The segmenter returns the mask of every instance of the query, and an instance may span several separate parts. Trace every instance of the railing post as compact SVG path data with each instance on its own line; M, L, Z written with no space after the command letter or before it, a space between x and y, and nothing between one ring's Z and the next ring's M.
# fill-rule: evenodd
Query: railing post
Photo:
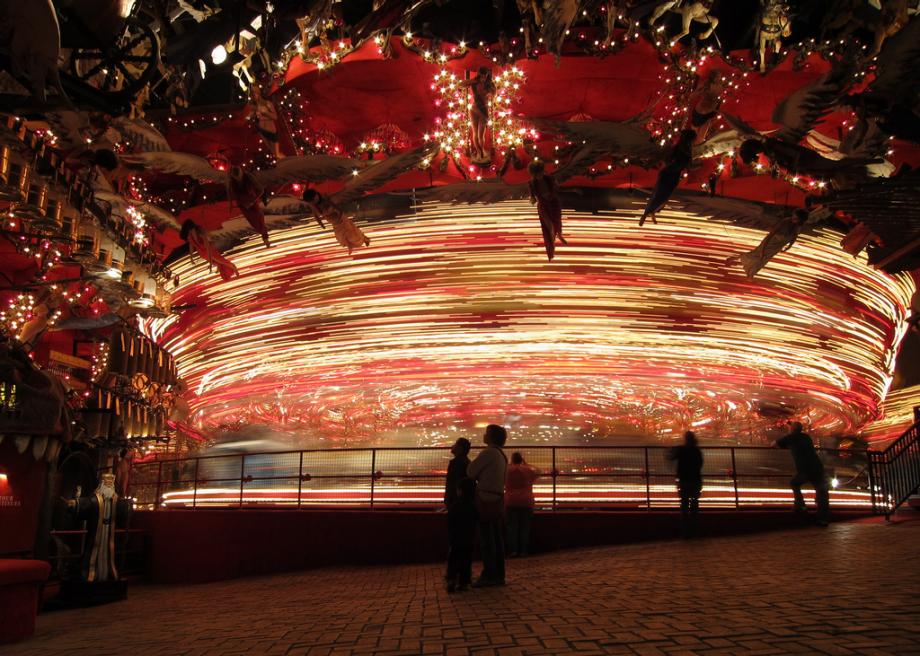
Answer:
M298 498L297 507L300 508L302 507L302 495L303 473L303 465L304 453L302 450L300 453L298 475Z
M552 446L552 468L551 472L552 476L552 510L555 511L557 507L557 479L558 473L556 455L556 447Z
M866 453L867 465L868 483L873 514L878 514L878 509L876 493L876 479L874 471L874 464L873 452L867 449Z
M735 503L736 510L740 509L739 498L738 481L736 460L735 447L731 447L731 462L733 483Z
M241 454L240 482L240 486L239 507L242 508L243 504L244 491L245 477L245 454Z
M195 458L195 469L193 485L193 502L192 506L193 508L197 507L197 491L199 474L199 470L200 458Z
M155 511L159 510L162 479L162 469L163 461L159 459L158 464L158 469L156 487L155 491L154 510Z
M647 505L647 509L651 509L650 484L650 480L651 476L649 464L649 459L648 446L644 447L645 469L646 489Z
M372 451L371 476L370 499L370 507L372 511L374 507L375 480L376 482L376 447Z

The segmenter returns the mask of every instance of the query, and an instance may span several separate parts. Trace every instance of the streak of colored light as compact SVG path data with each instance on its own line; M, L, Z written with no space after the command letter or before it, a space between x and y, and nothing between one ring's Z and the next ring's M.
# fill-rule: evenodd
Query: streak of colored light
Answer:
M816 431L851 432L876 415L889 387L913 284L907 276L890 276L843 252L831 231L802 236L790 251L776 257L752 281L724 259L757 246L765 233L722 223L684 211L675 203L659 214L659 226L636 227L642 207L638 200L629 207L597 214L565 212L568 246L559 247L554 262L546 262L534 208L523 201L486 206L423 205L411 214L363 225L373 244L348 256L329 233L307 223L273 233L271 250L253 238L229 254L242 276L224 283L199 263L182 262L173 268L183 282L172 302L197 306L181 315L153 321L148 326L176 356L180 374L190 385L193 414L199 428L264 422L316 437L340 442L387 440L402 430L421 443L444 443L454 430L509 417L544 441L565 433L602 438L631 429L633 435L668 437L694 424L714 438L756 434L777 422L759 411L768 405L790 408Z

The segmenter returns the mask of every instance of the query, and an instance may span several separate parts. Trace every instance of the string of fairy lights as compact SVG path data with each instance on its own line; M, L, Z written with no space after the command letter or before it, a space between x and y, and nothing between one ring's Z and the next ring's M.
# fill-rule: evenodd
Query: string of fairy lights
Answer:
M601 439L624 433L664 438L689 425L726 440L759 435L771 425L764 407L781 406L809 422L815 431L846 431L876 415L890 383L913 284L908 277L887 275L842 252L831 231L800 237L793 250L774 259L753 281L724 263L725 257L757 246L763 233L713 221L674 207L659 214L660 225L636 231L641 204L595 215L566 211L567 247L561 247L553 264L545 261L534 210L528 203L509 202L490 206L423 205L416 213L364 226L373 244L348 258L330 234L308 224L277 232L270 252L252 240L228 254L241 269L241 278L219 283L199 264L181 264L175 303L195 302L197 307L177 317L149 321L147 327L176 357L181 376L190 384L192 416L203 429L258 423L283 425L334 443L368 440L384 434L416 443L443 443L458 428L495 417L512 416L540 442L578 433Z

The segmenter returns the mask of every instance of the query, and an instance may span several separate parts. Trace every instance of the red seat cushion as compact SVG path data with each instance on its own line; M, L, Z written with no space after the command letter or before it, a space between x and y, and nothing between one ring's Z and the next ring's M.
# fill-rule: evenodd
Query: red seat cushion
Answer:
M18 559L0 559L0 586L6 586L24 583L40 583L45 581L49 576L51 569L50 565L46 561Z

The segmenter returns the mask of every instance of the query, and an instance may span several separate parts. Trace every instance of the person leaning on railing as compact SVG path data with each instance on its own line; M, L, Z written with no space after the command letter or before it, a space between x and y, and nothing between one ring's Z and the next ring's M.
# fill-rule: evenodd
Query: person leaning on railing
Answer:
M817 509L817 524L827 527L829 516L829 493L828 484L823 465L816 451L810 436L803 431L803 425L799 422L792 422L790 433L774 442L774 446L789 449L796 469L796 474L790 482L793 491L795 508L796 512L804 512L806 508L801 489L802 484L808 482L814 486Z
M513 452L511 462L507 469L505 485L505 501L508 520L508 551L510 556L526 556L529 551L529 541L535 500L533 492L533 484L540 475L538 470L525 462L521 452Z

